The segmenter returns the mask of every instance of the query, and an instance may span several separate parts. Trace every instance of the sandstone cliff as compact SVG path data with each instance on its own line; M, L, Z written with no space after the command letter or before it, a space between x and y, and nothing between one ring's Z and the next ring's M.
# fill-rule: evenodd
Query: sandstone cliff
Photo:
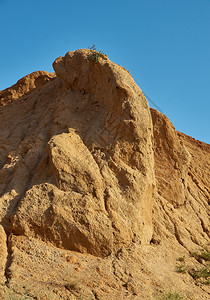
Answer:
M184 254L193 268L199 267L199 262L189 254L199 250L208 249L209 237L209 182L210 146L177 132L166 116L149 107L146 99L139 87L135 83L128 71L110 61L107 56L102 56L96 62L93 58L94 51L85 49L67 53L64 57L59 57L53 64L55 74L41 71L35 72L21 79L12 87L0 92L0 251L1 288L2 298L12 291L18 294L26 294L25 288L29 286L28 299L157 299L167 290L177 290L190 299L208 299L208 284L198 284L189 273L183 274L176 273L176 259Z

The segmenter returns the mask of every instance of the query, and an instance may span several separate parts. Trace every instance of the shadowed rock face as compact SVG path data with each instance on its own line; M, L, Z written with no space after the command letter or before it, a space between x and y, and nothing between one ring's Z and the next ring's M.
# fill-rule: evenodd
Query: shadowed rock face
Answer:
M0 175L0 191L1 195L0 210L1 222L7 231L12 230L13 233L40 238L45 241L49 241L60 247L101 256L105 256L136 239L143 243L149 243L152 237L152 201L155 184L154 171L152 122L147 100L128 72L105 57L96 62L89 60L92 50L79 50L73 52L69 52L63 57L59 57L53 64L57 77L46 74L49 79L43 81L37 77L35 82L39 82L39 87L32 90L25 100L24 96L15 101L4 102L4 106L0 112L3 129L0 136L1 142L0 155L1 168ZM20 86L14 86L17 91Z
M151 113L153 121L154 131L155 158L155 167L157 182L157 189L159 194L175 206L183 205L185 201L185 187L187 186L188 176L188 171L190 164L191 156L183 144L179 139L174 127L167 117L154 109L151 109Z
M153 121L154 139L155 174L157 181L157 191L154 201L154 232L155 240L171 241L172 244L178 243L189 252L197 251L198 247L208 248L210 232L209 231L209 193L210 189L209 182L210 158L210 146L185 135L177 132L172 124L167 117L154 109L150 109Z

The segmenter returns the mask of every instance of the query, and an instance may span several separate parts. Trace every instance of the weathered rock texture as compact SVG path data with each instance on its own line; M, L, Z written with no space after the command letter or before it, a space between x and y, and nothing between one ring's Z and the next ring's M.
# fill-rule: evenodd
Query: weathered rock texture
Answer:
M4 283L6 281L5 274L6 267L7 261L8 252L7 251L7 237L5 232L2 226L0 224L0 284Z
M36 295L37 299L133 299L155 299L165 291L174 289L193 299L208 299L208 286L197 286L189 274L184 275L176 273L176 258L185 255L194 268L200 265L195 259L190 257L190 252L208 248L209 238L209 217L208 213L209 185L210 146L176 132L170 121L162 114L149 107L146 99L128 71L110 61L107 56L100 57L97 62L89 58L95 53L90 50L77 50L57 59L53 63L55 74L41 71L27 75L10 88L0 92L0 249L2 282L10 280L13 292L24 295L24 287L30 286L30 295ZM9 293L8 288L3 284L0 293L3 297Z
M155 182L154 175L154 163L152 147L152 125L149 108L146 99L127 71L107 59L101 59L99 64L88 59L91 54L89 50L80 50L75 52L68 52L64 58L60 57L54 63L54 68L59 78L49 82L40 80L36 73L29 76L33 82L39 81L39 88L34 91L27 100L20 98L18 103L14 102L2 108L2 119L4 126L1 136L2 153L1 158L2 169L0 173L2 186L1 219L7 231L11 229L13 233L31 236L39 236L43 240L52 242L59 247L89 253L100 256L105 256L118 249L123 245L128 245L134 237L145 243L149 243L152 236L152 199ZM49 79L55 77L41 72L40 76ZM28 91L31 84L27 84L27 88L21 89ZM18 109L19 113L14 116L14 109ZM12 125L10 117L13 113L13 120ZM13 222L11 227L7 221ZM21 103L21 108L15 107ZM24 84L28 80L21 80ZM42 83L44 88L39 89ZM10 90L18 89L16 86Z
M0 91L0 107L3 106L7 105L8 103L20 98L23 96L23 100L27 100L27 96L29 96L30 92L36 89L41 89L45 83L46 83L56 76L55 75L55 74L43 71L36 71L22 78L14 85L13 86L2 91Z
M157 192L154 210L154 220L157 231L155 234L169 237L176 238L179 243L190 252L196 251L197 247L207 247L209 243L209 195L210 146L201 142L192 139L183 134L176 132L174 127L167 117L152 108L151 111L154 127L155 165L155 172L157 180Z

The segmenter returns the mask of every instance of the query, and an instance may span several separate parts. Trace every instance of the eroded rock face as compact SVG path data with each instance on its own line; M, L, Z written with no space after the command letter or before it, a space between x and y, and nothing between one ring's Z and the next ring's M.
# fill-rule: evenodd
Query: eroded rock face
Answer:
M2 168L0 172L1 192L1 205L0 209L2 222L7 230L11 230L16 234L39 237L49 241L60 247L101 256L107 255L124 245L128 245L134 239L148 244L152 236L152 201L155 184L153 151L152 144L152 122L148 104L142 92L125 69L111 62L107 57L101 58L96 62L89 60L92 50L79 50L72 52L68 52L65 57L58 58L53 64L57 77L53 77L40 88L35 89L28 97L27 101L15 101L2 108L4 126L8 126L10 116L18 108L19 114L14 117L14 127L10 126L1 136L1 164Z
M204 249L208 249L209 241L209 180L210 152L210 145L198 141L176 131L173 125L166 116L151 108L154 130L155 173L157 181L157 192L154 202L154 229L155 241L166 243L170 240L172 245L178 243L184 248L191 253L198 250L198 248Z
M134 299L159 299L169 291L175 291L189 299L206 300L209 294L208 286L200 283L187 274L176 273L177 264L181 257L187 268L200 269L208 266L206 261L198 261L190 254L195 251L208 250L209 238L209 195L210 145L205 144L176 131L173 125L166 116L152 109L150 113L146 99L127 71L108 60L106 56L95 62L89 59L93 52L89 50L78 50L56 60L54 64L56 75L39 71L26 76L10 88L0 92L0 272L0 299L27 294L38 299ZM3 284L10 282L10 286Z
M190 167L191 156L183 144L179 139L176 131L173 125L167 117L154 109L151 109L151 113L153 121L154 128L155 160L155 168L156 172L157 184L158 193L167 200L175 206L183 205L185 201L185 186L187 186L189 165Z
M41 89L44 84L45 84L52 79L55 78L55 74L44 71L36 71L22 78L14 85L2 91L0 91L0 107L3 106L7 105L8 103L20 98L23 96L25 101L27 98L27 94L36 89Z

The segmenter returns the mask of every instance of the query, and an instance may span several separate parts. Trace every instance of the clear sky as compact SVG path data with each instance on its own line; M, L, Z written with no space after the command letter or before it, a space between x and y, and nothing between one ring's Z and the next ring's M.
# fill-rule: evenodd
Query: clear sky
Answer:
M1 17L0 36L0 90L5 89L18 81L22 77L36 70L42 70L53 72L52 63L58 56L64 55L68 51L91 46L96 43L97 48L107 54L112 61L123 66L128 69L141 89L157 104L173 123L176 129L204 142L210 143L210 0L112 0L102 1L40 0L33 1L27 0L0 0L0 13ZM151 101L150 106L154 107Z

